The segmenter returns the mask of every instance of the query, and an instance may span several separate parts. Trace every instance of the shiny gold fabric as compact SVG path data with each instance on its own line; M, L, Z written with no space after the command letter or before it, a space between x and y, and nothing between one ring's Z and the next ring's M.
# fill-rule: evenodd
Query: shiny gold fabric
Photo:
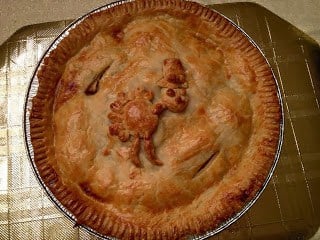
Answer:
M247 3L233 3L213 6L243 28L257 43L262 49L269 61L278 80L284 102L285 120L285 133L283 147L280 159L274 175L261 197L247 213L238 221L211 239L309 239L318 231L320 223L320 113L319 105L320 97L320 48L314 41L288 23L258 5ZM65 217L51 202L36 179L28 159L24 144L23 130L22 126L24 97L34 69L43 52L68 23L67 21L49 23L28 26L18 31L0 47L0 239L96 239L81 228L73 228L72 222Z

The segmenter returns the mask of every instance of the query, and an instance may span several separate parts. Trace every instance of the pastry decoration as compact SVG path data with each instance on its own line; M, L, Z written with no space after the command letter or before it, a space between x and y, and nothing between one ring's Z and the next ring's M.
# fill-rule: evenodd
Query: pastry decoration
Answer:
M144 151L148 160L155 165L161 165L164 163L157 158L154 145L152 141L152 134L156 131L158 124L160 114L167 109L172 112L176 113L183 112L188 105L187 86L185 72L179 59L173 58L164 60L163 66L163 78L157 83L161 90L161 97L159 102L154 104L152 103L154 96L153 92L142 88L138 88L132 93L127 94L123 92L120 92L117 97L116 101L110 104L110 108L111 112L107 115L112 124L109 127L109 133L113 136L118 136L119 140L123 142L131 141L129 156L130 161L137 167L143 167L140 158L139 160L140 146L140 141L143 140L144 144Z
M163 78L159 81L158 81L157 85L162 88L161 91L161 95L162 103L166 108L172 112L178 113L184 111L188 104L188 97L186 93L186 88L189 88L186 80L185 71L182 65L180 60L175 58L170 58L165 60L164 59L163 68Z
M140 144L140 140L143 139L144 143L144 149L148 159L152 163L156 165L162 165L162 162L157 159L151 137L158 125L158 113L156 110L156 105L154 106L151 101L153 100L153 93L147 90L138 88L130 96L122 92L118 94L117 99L110 106L111 112L107 115L112 124L109 126L109 131L112 136L118 136L119 140L123 142L130 140L132 144L130 148L129 157L133 164L138 167L143 167L139 158Z

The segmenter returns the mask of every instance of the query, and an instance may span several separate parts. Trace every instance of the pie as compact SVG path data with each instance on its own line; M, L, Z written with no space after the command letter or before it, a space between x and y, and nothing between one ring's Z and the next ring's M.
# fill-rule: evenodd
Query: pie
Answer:
M264 184L274 162L279 139L281 115L276 83L271 70L262 54L239 29L215 11L196 3L179 0L137 0L94 12L81 19L42 61L37 73L39 84L37 95L33 99L30 117L31 135L36 166L43 182L61 204L74 215L77 224L89 227L102 235L125 239L178 239L195 234L202 234L217 227L240 211L254 197Z

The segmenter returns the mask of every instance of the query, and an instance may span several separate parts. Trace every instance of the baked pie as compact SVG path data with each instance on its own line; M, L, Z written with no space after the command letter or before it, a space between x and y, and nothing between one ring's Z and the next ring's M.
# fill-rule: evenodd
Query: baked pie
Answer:
M63 206L75 216L77 224L87 226L103 235L126 239L179 239L192 234L201 234L218 226L238 212L252 199L264 184L274 160L279 138L281 114L274 77L264 57L242 32L215 11L196 3L179 0L137 0L95 12L81 19L43 60L37 74L39 85L37 94L33 99L30 117L31 135L36 166L44 183Z

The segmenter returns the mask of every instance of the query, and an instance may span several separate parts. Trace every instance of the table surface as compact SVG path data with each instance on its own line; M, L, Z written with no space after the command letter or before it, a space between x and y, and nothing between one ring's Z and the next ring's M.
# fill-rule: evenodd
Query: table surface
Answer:
M9 1L5 0L0 0L0 44L1 44L12 35L15 31L24 26L38 23L56 21L61 20L74 19L95 8L110 2L110 0L94 0L88 1L64 0L62 5L62 1L54 0L44 0L40 1L36 0L13 0ZM320 22L320 0L256 0L251 2L255 2L265 7L284 19L291 23L312 37L320 43L320 31L318 25ZM239 2L240 0L193 0L205 4L212 4L234 2ZM244 3L249 1L242 0Z
M293 28L269 16L263 16L255 10L253 15L246 12L236 16L245 21L237 21L259 44L265 52L283 88L287 121L285 133L286 136L282 155L273 178L261 198L246 215L224 232L212 239L245 239L246 229L250 230L249 234L253 240L274 235L276 239L307 239L302 236L310 235L304 231L311 231L314 240L320 240L319 222L320 218L319 177L319 129L320 114L319 102L314 95L313 80L320 79L320 71L309 55L314 52L314 48L309 46L309 40ZM32 35L16 35L0 47L0 108L4 114L0 115L0 169L9 169L0 178L0 239L20 239L22 235L27 239L93 239L85 232L76 228L52 205L36 181L27 160L22 137L21 118L24 93L35 65L45 48L67 23L63 21L61 25L57 22L50 25L54 30L46 31L39 29L34 33L35 29L41 26L25 28L31 30ZM42 22L55 21L62 19L72 19L104 3L95 1L80 4L75 10L70 0L66 0L64 10L55 12L59 3L54 0L46 5L46 1L41 1L41 5L32 0L27 3L21 0L17 8L13 7L18 1L5 2L0 0L0 45L21 26ZM271 0L257 2L284 18L320 42L320 27L316 24L320 19L316 12L320 10L320 1L296 1ZM210 1L205 3L223 3L232 1ZM247 18L253 16L264 20L258 21ZM310 13L308 14L297 14L298 10ZM218 5L220 10L229 5ZM242 13L236 6L233 11ZM1 55L6 60L1 62ZM8 25L3 19L12 23ZM6 26L9 30L5 36ZM232 16L230 11L226 16Z

